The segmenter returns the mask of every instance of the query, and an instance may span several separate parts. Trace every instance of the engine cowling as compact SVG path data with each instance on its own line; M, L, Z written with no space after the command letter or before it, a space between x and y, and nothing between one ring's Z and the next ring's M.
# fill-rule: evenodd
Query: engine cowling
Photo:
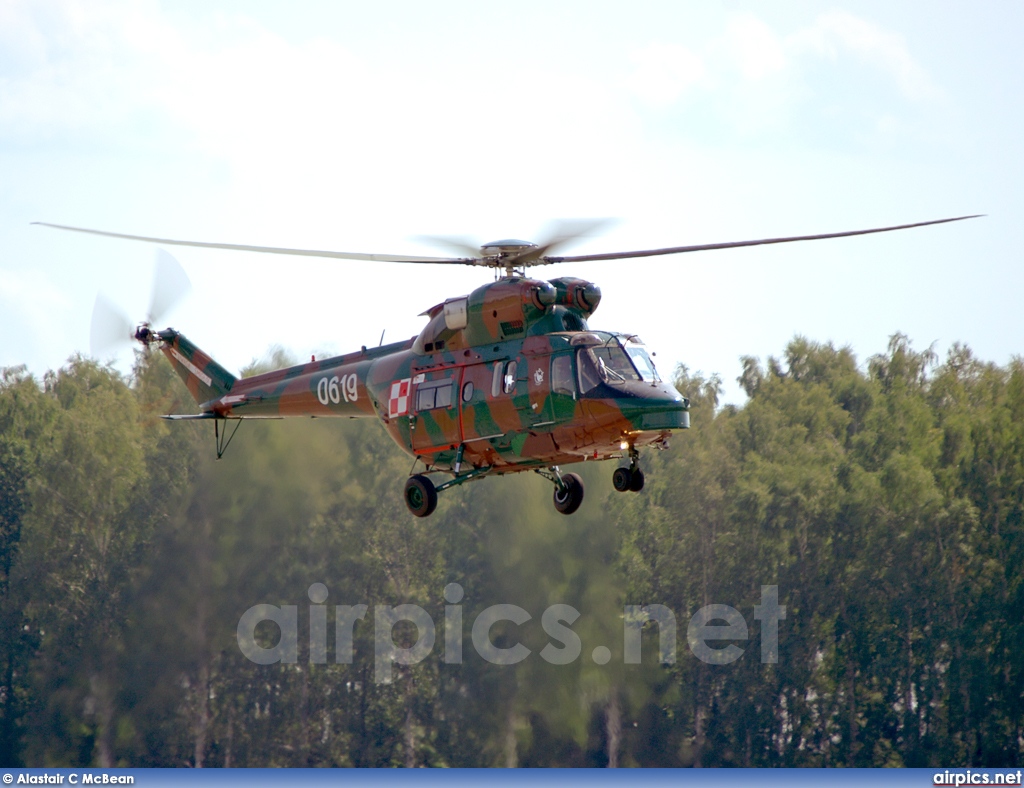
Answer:
M522 278L507 278L479 287L466 297L454 298L427 310L430 320L414 344L415 352L426 353L459 349L555 331L581 330L600 302L601 292L597 284L571 277L563 277L549 282Z
M562 277L550 281L556 292L556 303L581 312L587 318L595 312L601 300L601 291L598 285L588 281L572 277Z

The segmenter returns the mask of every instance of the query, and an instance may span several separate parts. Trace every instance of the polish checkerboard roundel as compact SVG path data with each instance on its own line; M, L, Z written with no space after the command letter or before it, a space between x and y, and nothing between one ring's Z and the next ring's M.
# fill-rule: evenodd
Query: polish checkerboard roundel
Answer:
M411 378L406 378L392 383L389 398L389 417L392 418L400 416L407 415L409 411L409 400L411 384Z

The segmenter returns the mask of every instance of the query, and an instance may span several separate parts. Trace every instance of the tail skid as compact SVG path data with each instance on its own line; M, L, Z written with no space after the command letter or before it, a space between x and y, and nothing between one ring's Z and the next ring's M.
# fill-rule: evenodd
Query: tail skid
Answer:
M254 417L227 417L211 411L206 411L200 414L168 414L161 418L174 421L183 420L214 420L216 453L218 460L222 458L227 448L244 419ZM234 421L234 427L229 431L226 423L222 430L220 422Z

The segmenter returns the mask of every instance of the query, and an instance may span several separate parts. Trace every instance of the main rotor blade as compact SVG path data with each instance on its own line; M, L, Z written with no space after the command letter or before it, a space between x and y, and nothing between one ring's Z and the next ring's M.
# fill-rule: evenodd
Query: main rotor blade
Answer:
M450 250L458 254L463 254L470 258L476 258L480 256L480 245L475 243L470 239L466 237L421 235L414 238L414 240L437 247L437 248Z
M33 224L59 229L117 238L169 245L303 256L383 262L436 264L456 264L491 267L530 266L564 262L579 262L635 258L813 240L818 240L872 234L952 222L978 217L983 215L971 215L886 227L834 233L672 247L656 249L569 256L548 256L546 252L595 230L603 221L580 222L574 231L563 230L544 244L526 251L515 257L497 259L474 256L462 258L448 258L356 253L175 240L125 234L39 222Z
M191 290L191 284L186 273L176 259L163 249L158 249L156 255L156 263L153 287L147 321L151 326L156 326L179 300Z
M383 262L406 263L429 263L479 265L478 258L437 258L433 257L354 253L234 244L186 241L117 233L34 221L32 224L65 230L109 237L167 245L230 250L263 253Z
M608 219L578 219L576 220L561 220L550 223L544 234L545 239L534 248L525 251L513 258L510 264L527 265L543 264L540 260L547 257L548 253L560 247L573 242L583 237L592 236L614 224L614 220Z
M101 295L97 295L91 320L90 335L90 352L91 356L98 359L101 354L115 347L122 342L128 342L134 335L134 326L124 313Z
M544 257L535 264L608 260L635 258L732 248L844 237L886 232L977 218L984 215L971 215L879 228L833 233L732 242L684 246L634 251L572 256Z

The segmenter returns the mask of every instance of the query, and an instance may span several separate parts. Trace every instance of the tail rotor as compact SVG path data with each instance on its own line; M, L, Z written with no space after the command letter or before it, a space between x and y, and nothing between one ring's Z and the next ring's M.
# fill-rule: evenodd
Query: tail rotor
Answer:
M157 249L154 276L154 281L147 319L147 324L151 326L161 323L174 306L191 291L191 284L184 270L175 258L164 249Z
M103 295L98 293L92 314L90 334L90 353L92 357L96 358L115 349L122 343L130 340L134 337L135 327L126 315Z
M90 332L90 353L95 358L117 349L122 343L135 339L146 345L155 339L151 327L160 323L173 308L191 289L191 284L184 270L175 258L163 249L157 249L153 286L146 320L138 325L130 320L125 313L102 294L97 295L92 316Z

